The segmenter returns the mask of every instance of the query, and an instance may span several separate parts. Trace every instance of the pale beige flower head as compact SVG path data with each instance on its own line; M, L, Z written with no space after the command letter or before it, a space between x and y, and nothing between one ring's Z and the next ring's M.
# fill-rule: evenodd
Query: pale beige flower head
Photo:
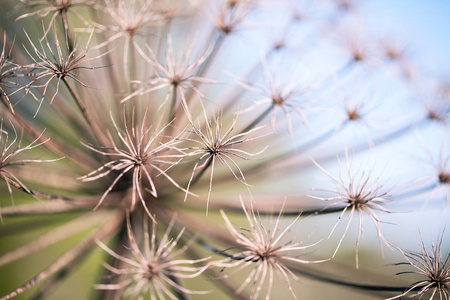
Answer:
M258 212L254 210L252 202L250 212L241 198L241 205L248 222L249 228L234 226L223 210L219 211L226 223L226 227L236 242L236 246L230 248L227 250L238 249L237 253L229 254L229 258L219 263L220 266L230 268L237 268L232 272L238 272L247 267L253 267L247 278L236 291L236 294L241 294L250 283L252 286L250 294L250 299L258 299L261 292L266 289L266 300L270 299L274 281L274 273L278 273L282 279L286 282L293 298L297 299L291 284L291 279L298 280L297 276L289 269L289 263L295 263L306 264L323 262L327 260L308 260L299 258L299 251L307 249L318 244L303 245L303 241L297 242L292 239L286 240L300 216L300 213L287 227L283 228L282 223L283 211L284 203L275 221L273 221L273 216L270 217L269 226L266 227L263 223ZM225 254L229 251L223 251Z
M333 203L323 208L321 211L341 211L338 219L329 236L331 236L344 215L348 212L348 221L343 234L333 255L334 258L343 240L346 235L355 214L356 213L359 220L359 229L356 244L356 267L359 268L359 264L358 253L360 241L363 231L363 221L364 215L367 215L372 221L376 229L381 249L381 242L387 244L381 232L380 221L374 211L389 212L383 205L389 203L388 197L390 196L379 183L379 179L372 180L371 174L363 171L359 172L353 172L352 167L347 156L347 163L346 167L347 179L343 176L340 169L338 177L334 176L313 160L313 163L329 177L334 183L337 188L333 190L321 189L316 190L334 194L332 197L325 197L309 196L313 198L325 201L333 201ZM339 167L341 164L338 157Z
M176 165L177 161L169 161L174 157L179 159L182 155L174 155L165 153L171 150L181 153L182 152L175 147L181 142L173 138L167 141L163 141L162 133L169 125L157 131L145 124L146 114L144 114L143 120L140 126L134 125L128 129L126 118L124 116L124 130L122 131L114 120L111 114L111 118L117 135L121 144L116 143L110 133L109 136L112 147L95 146L88 144L83 144L89 149L110 159L100 167L79 179L85 182L98 180L111 174L115 174L115 178L103 194L96 207L100 206L119 181L126 176L131 177L131 203L127 208L133 210L139 199L149 216L154 220L153 216L148 207L145 195L146 192L150 193L154 198L158 197L157 189L154 177L161 175L167 179L175 186L187 192L172 179L165 171L163 165L170 166Z
M425 296L430 296L429 300L434 299L446 300L450 299L450 253L443 254L443 234L437 239L437 243L432 243L431 248L431 253L424 243L422 237L419 243L421 247L420 252L407 251L397 247L397 248L403 255L408 262L398 263L395 265L406 265L412 267L412 271L406 271L397 273L397 275L410 273L419 275L423 278L417 281L409 286L403 293L389 299L403 298L403 296L413 297L415 299L421 299Z
M120 299L137 299L147 294L152 299L170 299L175 300L179 299L181 295L200 294L204 294L208 292L204 291L194 291L189 289L184 286L181 280L194 278L200 275L207 269L208 265L198 266L210 258L209 257L194 260L190 259L178 259L189 247L189 242L180 247L178 244L184 232L184 227L173 239L170 235L175 221L176 216L173 217L161 239L158 237L155 222L151 222L151 229L149 229L149 221L148 216L144 214L144 218L142 222L144 239L136 239L135 234L132 228L130 217L127 217L127 229L129 241L129 254L120 255L112 250L99 240L97 244L105 251L120 262L119 267L114 267L104 262L104 267L112 273L118 276L114 283L96 284L95 288L103 290L119 290ZM142 240L142 245L138 244L138 240Z

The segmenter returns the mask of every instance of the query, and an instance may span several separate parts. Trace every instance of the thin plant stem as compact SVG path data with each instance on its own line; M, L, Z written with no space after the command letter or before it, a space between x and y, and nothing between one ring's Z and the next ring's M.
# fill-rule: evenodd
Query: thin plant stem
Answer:
M5 180L7 180L8 184L9 184L15 188L31 195L38 198L48 200L57 200L68 201L71 199L70 198L62 196L46 194L33 190L31 190L27 188L21 184L15 181L6 178Z
M94 134L94 137L97 139L104 136L103 132L100 129L94 121L88 112L86 108L79 97L78 96L71 85L65 77L61 78L68 89L70 93L84 117L87 122L90 126L90 127ZM100 142L105 142L103 141L97 141Z
M347 151L349 153L358 153L383 144L401 136L421 126L425 125L430 121L428 117L425 117L404 126L380 138L372 140L373 144L365 143L347 148L343 152ZM332 129L326 132L322 135L313 139L304 145L272 157L269 161L264 161L264 163L256 165L246 172L254 172L263 167L267 167L268 164L273 164L277 162L281 159L285 162L291 156L298 154L300 152L310 149L329 138L345 127L341 126L336 129ZM322 163L323 163L336 158L336 156L342 156L346 153L335 153L335 154L322 157L316 161ZM300 163L299 166L309 165L312 163L308 160ZM343 124L344 125L350 122L345 121ZM283 168L279 164L278 168Z
M114 252L120 255L124 255L127 250L127 248L123 246L128 243L129 239L126 226L121 226L115 237L112 244L112 248ZM119 291L115 290L100 290L99 289L100 293L97 299L117 299L118 297L116 293ZM119 260L114 260L112 256L107 256L107 261L104 261L114 267L119 268L123 262ZM102 273L101 277L110 275L107 273ZM123 220L123 225L125 224L125 220ZM105 268L105 272L108 272Z
M167 120L167 124L168 123L172 122L175 118L176 114L176 108L178 87L177 85L173 85L172 88L172 98L171 100L170 109L168 113L169 119ZM168 127L169 131L170 131L171 126Z
M212 268L205 269L205 275L209 278L213 278L216 285L229 296L235 299L240 300L244 300L249 299L248 295L242 294L244 293L236 294L235 292L237 288L221 274ZM214 247L208 248L210 245L206 242L200 239L196 239L196 243L200 245L213 252ZM187 251L192 259L198 259L202 257L190 247ZM226 253L223 254L226 255Z
M68 21L67 16L67 11L63 10L60 15L61 17L62 24L65 37L67 41L69 53L70 53L73 51L74 47L73 41L72 41L69 29Z
M60 156L65 156L67 152L67 149L63 147L59 144L55 142L51 139L49 139L43 134L31 126L18 114L13 110L11 106L7 104L7 101L1 93L0 98L7 108L9 112L13 116L15 121L17 121L21 128L27 132L33 139L39 139L36 141L42 142L47 141L42 145L54 154ZM75 160L80 164L87 168L89 165L87 161L88 159L74 148L71 148L71 158Z
M213 35L218 35L213 44L211 52L204 62L203 63L199 68L197 72L196 77L204 77L218 53L227 35L221 34L219 30L214 28ZM199 83L194 82L193 87L186 96L186 105L190 105L189 104L195 96L195 92L194 91L198 86Z
M397 286L375 285L356 283L329 277L312 272L306 270L294 265L289 268L297 274L316 280L336 285L368 291L387 292L399 292L403 291L409 287Z
M342 130L348 123L346 120L342 125L335 128L330 129L319 136L314 138L310 141L300 146L282 153L278 155L274 156L269 160L265 160L248 169L247 170L247 174L258 172L260 169L265 168L270 164L274 164L279 162L281 160L286 161L290 156L297 155L302 152L309 150L330 138L337 133Z
M33 300L46 299L49 294L53 292L57 285L62 283L64 279L69 276L78 268L82 266L83 262L87 259L94 248L90 248L77 257L72 261L56 273L49 281L39 288L37 292L29 299Z
M315 88L313 94L315 94L316 95L325 91L332 86L333 81L336 79L343 80L344 77L350 73L353 69L353 68L357 66L357 61L356 61L352 58L351 58L344 64L334 73L330 75L324 80L322 82L319 86L319 87Z
M34 203L3 207L1 213L3 217L11 217L32 215L49 214L68 212L90 210L92 210L92 206L88 206L76 205L70 204L69 198L65 198L64 202L60 201L53 201L45 204L39 203Z
M407 198L413 196L419 195L421 194L432 190L439 186L439 182L435 182L428 185L411 190L397 195L392 198L394 198L398 200Z
M367 143L363 143L352 147L348 147L347 150L343 151L343 152L347 151L349 153L358 153L369 149L375 147L379 146L402 136L416 129L429 123L430 119L428 117L424 117L406 125L379 138L372 140L371 144ZM335 154L326 156L319 159L321 163L333 159L337 156L342 156L346 153L339 153Z
M272 103L271 105L251 122L248 126L243 129L240 133L243 133L252 130L256 126L274 109L274 105Z
M105 72L110 79L110 81L112 84L111 88L113 88L116 95L120 92L120 86L119 82L120 82L117 77L117 72L116 72L112 70L109 72ZM105 61L105 65L110 67L113 68L113 64L111 60L111 56L109 55L101 55L101 59ZM102 31L97 34L97 38L99 35L102 39L102 42L106 41L105 33ZM91 7L91 10L93 14L96 19L100 18L97 11ZM105 53L107 53L111 52L111 50L109 46L109 43L106 43L104 47L105 47Z
M214 59L217 55L227 35L226 34L222 34L218 29L215 29L213 35L217 35L214 42L211 53L205 61L200 67L198 71L196 76L201 77L203 77L208 71L212 63L215 59Z
M87 251L91 250L96 245L95 241L111 234L115 232L123 219L123 213L118 213L101 227L93 232L89 236L73 247L45 269L39 273L33 278L13 291L0 298L0 300L8 300L22 293L56 273L69 264L78 257Z
M211 157L208 162L197 174L192 180L191 183L191 185L193 185L201 178L208 168L212 165L213 159L213 157Z
M88 214L67 223L30 242L7 253L0 257L0 266L4 265L36 252L40 250L76 234L87 229L97 223L98 223L97 216L91 215L93 214Z

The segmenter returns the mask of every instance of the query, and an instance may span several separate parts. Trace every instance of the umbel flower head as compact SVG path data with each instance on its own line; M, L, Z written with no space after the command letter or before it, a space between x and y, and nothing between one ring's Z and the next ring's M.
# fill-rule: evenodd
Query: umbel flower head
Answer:
M257 153L251 153L239 148L242 144L251 142L252 138L248 137L251 133L262 128L259 127L247 130L234 134L236 126L237 118L234 119L228 129L223 130L222 111L209 118L204 110L203 116L204 118L203 122L204 130L200 130L200 119L198 125L192 124L193 133L195 134L195 138L188 138L187 140L192 142L196 145L184 150L191 150L187 156L198 157L193 168L192 173L187 186L187 189L200 178L205 171L210 167L210 173L209 186L207 200L207 212L213 184L214 171L217 161L226 166L233 176L235 178L248 187L243 171L239 166L235 159L246 160L250 157L260 154L264 149ZM196 174L198 167L201 170Z
M7 188L11 198L12 203L14 203L13 198L12 186L33 196L33 192L25 186L14 173L16 172L12 169L32 163L52 162L53 160L33 159L19 158L22 152L26 151L28 152L44 144L49 140L40 141L44 131L34 140L30 142L25 146L21 145L22 139L23 137L18 135L16 128L13 123L9 120L9 126L4 126L4 120L0 119L0 145L1 149L0 158L0 178L6 182ZM1 219L1 212L0 217Z
M119 290L120 299L136 299L141 296L145 295L149 295L150 299L164 299L168 298L174 300L179 299L180 293L185 294L203 294L208 293L203 291L194 291L186 288L178 281L182 279L194 278L206 270L207 266L194 266L209 259L208 257L195 260L177 259L180 256L188 249L188 243L183 246L177 245L183 235L184 229L182 229L174 239L170 237L176 216L174 216L161 239L157 237L156 229L157 223L151 222L151 234L149 234L149 220L147 215L143 215L143 245L139 245L133 232L129 215L127 215L127 232L130 246L129 251L133 255L128 255L124 256L116 253L103 243L97 240L97 244L111 256L118 260L123 267L117 268L105 263L103 266L117 276L114 283L98 284L94 286L98 289L109 290Z
M202 95L197 86L202 83L213 83L213 81L207 79L196 75L200 66L204 63L209 54L210 50L193 61L193 47L194 43L188 43L188 49L183 49L184 51L174 55L171 34L167 38L168 47L164 63L160 62L151 48L147 44L146 47L151 56L146 55L143 51L139 49L139 54L154 70L153 77L140 88L123 99L121 102L125 102L130 99L136 96L141 96L151 92L157 91L165 88L169 89L160 107L164 107L171 97L173 101L169 104L175 109L180 102L186 110L188 105L185 93L192 90L201 96Z
M295 111L300 117L305 125L308 124L303 110L306 105L305 96L304 95L309 89L310 87L300 86L296 79L295 82L284 82L278 78L278 74L272 75L265 58L263 57L261 61L266 86L251 86L243 82L238 82L242 87L252 92L262 95L262 99L257 101L252 105L241 111L241 113L249 112L260 106L268 106L261 115L262 120L267 114L271 113L271 123L273 128L275 128L276 118L276 110L281 109L285 117L289 133L293 140L293 130L291 118L289 114L291 111Z
M236 227L232 223L223 210L221 210L221 214L226 223L227 228L235 240L237 245L229 248L228 250L239 249L237 253L231 254L230 258L218 264L227 268L236 268L235 273L249 266L253 266L252 270L246 279L236 291L237 295L245 289L247 285L252 284L250 299L258 299L263 288L267 289L265 299L269 299L271 296L274 278L274 273L278 273L288 285L289 290L294 298L297 299L291 284L291 279L298 280L297 276L290 270L286 262L293 262L305 264L324 262L326 260L310 261L299 258L298 251L312 247L318 244L303 245L303 242L295 242L292 240L286 240L300 216L299 214L285 229L280 223L283 213L283 206L280 211L274 223L272 215L268 227L264 226L258 212L254 210L252 202L250 212L246 207L241 197L241 204L250 228L240 227Z
M121 131L111 115L111 117L114 127L123 147L119 148L109 133L112 147L97 147L86 144L86 147L102 155L113 158L100 167L86 175L78 178L85 182L97 180L106 176L113 172L118 174L111 184L103 194L96 207L100 206L109 193L120 180L123 177L131 173L132 187L132 191L131 204L129 209L134 210L138 197L141 202L145 210L152 219L153 215L148 209L144 195L145 191L149 192L155 198L158 196L155 184L151 174L155 171L164 176L177 187L183 190L171 177L167 175L160 165L165 164L172 166L177 163L165 160L173 156L163 153L173 149L177 150L176 146L179 142L175 138L163 143L160 136L165 127L158 131L152 132L152 127L145 127L145 122L142 122L141 126L134 126L130 129L126 126L127 120L123 120L125 132ZM134 123L134 114L132 123Z
M433 300L435 296L446 300L450 299L450 253L445 253L443 249L443 234L432 244L431 249L427 249L421 237L420 246L421 247L420 252L407 251L397 247L397 248L403 255L408 262L398 263L395 265L406 265L411 267L413 271L404 271L396 274L396 275L413 273L421 276L421 280L414 283L401 294L388 299L397 299L406 296L420 299L425 296Z
M3 37L3 45L2 50L0 56L0 92L1 98L3 102L13 114L14 112L13 104L11 103L8 95L9 93L14 94L22 90L29 92L29 85L22 85L17 82L18 77L23 77L23 67L11 60L11 52L13 48L11 44L8 52L7 47L7 36L5 31ZM12 89L12 92L9 91Z
M379 185L378 180L372 180L369 174L365 174L364 172L353 174L347 155L347 179L340 173L338 178L332 175L316 162L313 160L314 164L322 170L327 176L333 180L336 186L336 190L323 190L337 195L330 197L321 197L311 196L314 198L326 201L333 201L333 203L323 208L324 211L331 209L336 209L341 211L338 219L333 229L330 234L331 235L346 212L348 211L348 221L343 234L334 253L336 254L343 240L346 235L354 216L356 212L359 220L359 229L356 244L356 267L359 268L358 252L360 241L363 231L363 214L369 216L376 228L380 242L386 242L381 232L380 226L380 222L375 213L375 210L386 212L390 212L381 205L388 203L388 193L381 191L382 187ZM340 162L338 157L339 166Z
M403 167L417 163L409 151L417 149L416 131L427 139L431 153L438 143L436 132L448 133L449 122L442 116L449 112L448 92L417 95L437 80L433 74L445 74L444 63L436 67L415 49L403 48L408 65L413 76L403 76L380 48L379 17L373 27L371 3L360 5L359 1L233 0L0 0L0 163L0 194L1 210L0 239L0 300L15 299L187 299L330 299L360 299L364 296L375 298L414 294L424 287L435 298L448 296L441 285L431 285L428 279L412 289L394 281L384 270L384 256L371 251L371 266L357 256L366 257L376 241L392 243L397 230L381 233L379 216L400 202L412 217L388 220L411 229L424 222L415 200L436 187L448 199L448 149L443 149L431 180L404 187ZM365 163L355 172L349 168L336 176L331 170L340 164L334 157L342 157L347 148L359 162L376 156L376 164L385 165L390 158L389 171L375 179ZM309 198L306 191L321 186L328 175L335 187ZM345 255L332 255L338 251L356 252L357 268L347 266ZM392 202L380 182L406 192ZM336 87L348 93L345 115L335 113L342 108ZM358 91L365 91L375 103L366 119L367 97L358 97ZM337 242L327 238L345 223ZM310 175L318 166L326 175L316 178ZM363 233L366 218L376 229ZM347 29L349 24L359 29L357 38ZM442 109L432 114L422 103ZM336 285L332 296L326 294L330 284ZM440 216L447 217L449 208L443 206ZM448 259L439 258L437 265L447 264ZM426 28L425 17L416 22ZM349 130L366 134L351 136ZM427 51L434 49L427 38ZM433 204L424 208L431 214ZM413 181L419 175L410 172Z
M39 87L43 87L42 97L39 101L39 106L35 114L37 114L46 96L47 89L48 89L52 80L56 79L56 89L54 93L50 98L50 103L52 103L59 91L61 81L65 83L70 90L70 86L67 80L69 78L87 88L87 85L78 79L76 74L77 70L89 67L80 66L80 63L85 59L89 44L90 39L84 49L78 53L78 49L69 46L69 39L65 38L62 46L55 31L55 35L53 41L55 43L54 47L51 45L47 36L42 40L39 41L41 50L35 45L29 35L25 32L26 35L32 47L34 55L26 48L25 49L33 62L29 76L33 78L34 86ZM43 81L42 86L38 83Z
M67 15L69 11L75 14L79 20L81 20L85 23L87 22L83 16L72 9L73 7L80 6L93 6L96 4L95 1L85 0L20 0L16 7L16 10L20 10L20 9L25 7L31 11L23 14L15 19L18 20L25 18L36 16L43 18L47 17L49 15L51 16L48 25L47 29L44 33L43 39L45 38L59 16L62 19L64 28L68 34L69 29L69 25Z

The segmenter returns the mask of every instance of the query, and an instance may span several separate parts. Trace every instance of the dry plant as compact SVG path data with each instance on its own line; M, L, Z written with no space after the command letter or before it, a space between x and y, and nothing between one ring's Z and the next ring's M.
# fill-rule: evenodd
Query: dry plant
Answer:
M230 0L2 0L0 4L0 182L0 300L15 299L392 299L408 297L449 300L449 246L443 230L449 212L450 186L448 120L450 109L449 85L432 66L420 61L418 52L391 36L387 38L369 25L370 11L361 1L323 0L312 1ZM420 243L419 251L406 251L410 239L423 223L441 231L437 244ZM408 276L394 276L393 265L406 265ZM408 262L398 263L402 253Z

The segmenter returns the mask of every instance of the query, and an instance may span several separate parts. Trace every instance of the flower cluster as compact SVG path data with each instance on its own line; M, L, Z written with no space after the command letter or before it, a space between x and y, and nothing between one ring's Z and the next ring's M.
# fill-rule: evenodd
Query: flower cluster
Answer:
M450 192L448 124L450 109L450 86L430 64L420 62L409 47L371 27L370 5L348 0L179 0L2 0L0 6L0 191L7 197L0 197L0 299L62 299L72 294L78 299L305 299L330 299L326 292L330 285L342 287L333 298L389 297L393 299L407 296L449 299L449 257L442 237L429 254L423 242L419 253L404 251L394 233L399 230L406 239L417 230L418 215L431 215L435 206L442 208L435 218L437 226L447 217ZM400 277L392 280L385 260L396 259L393 249L399 249L418 275L427 277L413 284ZM432 170L414 170L421 162ZM382 251L371 251L378 238ZM394 212L406 212L413 217L405 218Z
M442 252L443 235L438 239L437 244L433 243L430 252L424 244L423 239L420 244L421 248L420 252L405 251L399 248L399 251L403 254L407 261L404 263L398 263L398 265L408 265L412 267L414 271L405 271L397 274L402 274L413 273L421 275L422 279L414 283L401 294L389 299L396 299L404 296L410 293L414 294L413 296L420 299L425 295L429 294L431 299L435 296L439 296L439 299L449 299L450 295L450 253L444 254Z

